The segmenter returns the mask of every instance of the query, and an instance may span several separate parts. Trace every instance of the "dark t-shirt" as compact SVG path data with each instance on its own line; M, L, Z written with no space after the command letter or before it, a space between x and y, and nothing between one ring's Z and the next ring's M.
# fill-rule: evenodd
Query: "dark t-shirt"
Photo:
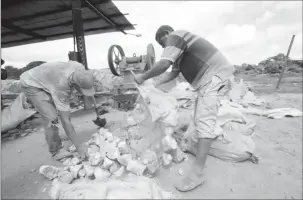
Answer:
M212 65L207 62L214 56L218 54L219 50L212 44L206 40L198 36L187 31L182 30L178 30L173 32L169 35L162 55L162 59L169 60L174 63L173 70L181 72L187 81L191 84L202 78L206 71L218 71L217 67L218 68L223 67L230 65L228 61L224 58L220 60L224 60L220 64L220 66L216 65Z

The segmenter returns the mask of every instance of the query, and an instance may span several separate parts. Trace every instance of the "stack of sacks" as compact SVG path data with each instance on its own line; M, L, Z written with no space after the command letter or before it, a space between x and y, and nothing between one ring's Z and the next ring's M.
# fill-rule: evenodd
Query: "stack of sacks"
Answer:
M230 92L229 91L228 100L230 101L224 101L220 104L228 107L232 107L233 109L238 108L240 113L241 112L247 114L257 115L260 116L264 116L273 119L280 119L286 117L301 117L303 112L295 108L279 108L268 110L263 110L252 106L259 106L266 102L265 101L256 97L253 92L249 91L248 87L244 84L243 79L241 79L239 83L234 83Z
M249 107L245 107L237 103L236 103L229 101L224 100L220 103L223 105L225 105L225 107L230 109L237 110L237 112L254 115L260 116L264 116L268 118L275 119L279 119L287 117L301 117L303 112L295 108L279 108L267 110L264 110L248 106Z
M247 104L259 104L260 101L255 98L249 98L253 96L241 79L240 83L234 83L232 88L226 100L222 100L218 112L217 125L216 123L215 133L218 137L213 143L209 154L222 160L233 162L241 162L246 160L250 160L254 163L258 163L258 157L254 155L255 149L255 144L253 140L253 134L256 124L252 121L247 119L242 110L238 109L238 106L241 106L240 103L247 106ZM194 110L179 109L179 118L178 125L179 131L176 131L175 134L179 133L180 140L178 141L179 145L183 151L195 154L196 152L196 142L197 144L196 131L193 122L193 118ZM185 129L186 131L184 135L181 134Z
M250 161L254 163L259 163L259 158L255 154L255 143L253 139L253 135L256 125L254 121L250 120L238 109L230 105L233 103L227 100L222 100L219 110L215 129L215 133L218 137L212 144L209 154L210 155L224 161L233 162L237 162ZM190 152L195 154L196 144L197 140L196 139L194 125L190 124L185 135L187 141L186 146L184 149Z
M222 100L219 110L215 129L214 134L218 136L218 137L212 144L209 154L210 155L224 161L235 162L242 162L247 160L255 163L259 163L259 159L255 154L255 144L253 140L253 135L256 124L252 121L247 119L241 111L235 107L230 106L230 101ZM197 142L196 131L193 123L193 119L190 120L191 121L187 130L184 135L184 140L182 144L182 148L183 150L191 153L196 154Z
M24 93L20 93L17 98L16 98L12 104L5 108L1 111L1 131L4 132L8 131L17 127L20 123L24 121L37 112L36 110L31 108L32 107L28 102L26 97Z

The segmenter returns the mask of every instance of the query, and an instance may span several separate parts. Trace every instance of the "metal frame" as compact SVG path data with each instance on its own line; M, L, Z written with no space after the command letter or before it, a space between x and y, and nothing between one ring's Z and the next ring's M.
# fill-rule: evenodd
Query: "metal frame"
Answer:
M77 51L79 52L80 56L80 61L85 67L85 69L88 69L87 62L86 51L84 33L83 26L82 13L81 8L82 10L82 1L80 0L73 0L72 2L72 6L73 26L73 34L76 39L77 47ZM86 6L94 13L99 16L98 18L92 18L95 20L100 18L101 17L103 19L110 24L115 28L125 34L126 34L122 27L116 24L106 15L99 9L90 2L90 0L84 0L83 2L83 6Z
M87 32L90 32L102 30L111 30L112 28L112 26L107 26L109 27L105 27L101 29L99 28L94 29L94 28L90 29L86 29L83 31ZM31 38L24 39L13 41L1 43L4 44L8 44L18 42L24 42L28 41L33 40L32 36ZM47 38L50 38L60 36L62 35L63 36L68 34L72 36L73 35L73 31L71 32L66 32L58 34L55 34ZM137 24L133 24L131 25L135 25ZM41 40L39 39L35 38L38 40ZM123 25L122 27L124 27Z
M70 6L64 6L60 9L54 10L46 12L37 12L36 14L23 16L22 17L18 17L7 19L2 19L2 23L5 22L11 23L15 21L24 20L26 20L39 17L43 17L49 15L58 14L64 12L69 12L71 10ZM99 5L104 4L109 2L109 0L104 0L97 4ZM12 0L8 1L13 3L12 4L16 3ZM3 8L8 5L2 5L2 9ZM83 8L88 7L85 5L81 7ZM22 0L20 0L21 3Z
M39 34L35 33L30 30L24 29L9 23L4 21L2 21L0 25L4 27L12 30L18 32L31 36L34 38L45 40L46 40L46 37ZM9 34L12 32L8 32ZM3 33L2 35L4 35Z
M85 69L88 69L87 62L86 52L85 43L84 33L83 26L82 14L81 5L81 0L73 0L72 3L72 8L73 26L73 31L76 41L77 51L78 51L80 55L80 59L79 62L80 62L84 65Z
M25 30L28 31L34 31L50 28L58 27L63 26L67 26L71 24L72 22L72 20L64 23L53 25L44 26L35 28L27 29ZM84 19L83 22L92 22L100 19L100 17L91 17L93 18ZM108 17L112 18L121 16L125 16L129 14L127 13L123 14L117 14L109 15ZM11 34L13 32L6 32L2 34L2 36L6 36ZM3 25L8 23L5 19L3 23L2 21L2 26L6 27L4 26L6 25ZM104 29L108 28L112 28L112 26L106 26L108 27L104 27ZM19 26L18 28L20 28Z
M84 0L86 3L89 9L93 12L100 16L109 23L115 28L120 31L126 35L125 31L111 20L108 16L104 14L101 10L96 7L88 0Z
M101 33L121 31L123 34L128 34L124 31L134 29L135 24L131 24L124 16L129 14L128 13L124 14L119 11L117 11L115 6L111 0L82 0L78 1L72 0L55 0L52 8L46 11L37 9L34 14L32 11L22 17L22 13L6 17L2 15L2 27L6 29L2 31L2 48L5 48L22 45L73 37L75 31L74 28L78 26L78 20L71 20L68 16L70 16L70 12L74 13L72 8L76 1L79 5L78 8L82 10L81 14L72 14L73 18L77 17L80 18L82 29L77 36L83 32L87 35ZM14 8L17 6L24 6L25 8L33 4L39 3L38 7L43 6L40 1L32 0L2 0L2 10L8 9L12 7L17 14L18 11ZM105 7L103 11L102 5L114 6L115 11L107 13L110 8ZM46 17L46 22L51 21L49 24L43 25L44 17ZM54 33L48 35L47 30L54 31ZM62 27L66 28L57 32L55 32ZM89 25L85 29L82 26L86 24ZM92 16L92 11L96 15ZM85 64L85 58L81 57L84 61ZM72 22L76 21L76 25ZM57 18L64 21L57 20ZM85 16L83 15L85 11Z

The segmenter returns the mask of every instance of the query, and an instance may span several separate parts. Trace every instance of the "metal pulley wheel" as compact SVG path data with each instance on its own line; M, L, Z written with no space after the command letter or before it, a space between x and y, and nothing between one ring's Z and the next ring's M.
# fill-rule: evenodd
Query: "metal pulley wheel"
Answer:
M151 69L155 62L155 51L153 46L150 42L150 44L148 44L147 49L146 59L147 65L146 63L145 71L147 71Z
M109 67L112 73L116 76L121 76L121 70L119 66L119 64L122 60L123 57L125 57L125 54L121 46L119 45L113 45L109 48L108 55L108 61Z

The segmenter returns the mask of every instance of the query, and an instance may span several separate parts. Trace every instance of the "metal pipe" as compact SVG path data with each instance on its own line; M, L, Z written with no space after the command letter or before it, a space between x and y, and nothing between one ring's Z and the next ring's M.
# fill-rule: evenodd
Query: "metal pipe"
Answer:
M142 61L142 56L138 56L140 57L127 57L126 60L127 64L136 63L138 63Z
M72 3L72 7L73 27L73 31L75 35L76 38L77 50L80 55L79 56L79 60L84 66L86 70L88 70L87 59L86 55L85 40L84 36L83 23L81 5L81 0L73 0ZM92 103L91 98L84 96L83 97L84 109L87 110L91 110L92 108Z
M137 37L141 37L142 35L143 34L138 34L126 33L128 35L132 35Z

